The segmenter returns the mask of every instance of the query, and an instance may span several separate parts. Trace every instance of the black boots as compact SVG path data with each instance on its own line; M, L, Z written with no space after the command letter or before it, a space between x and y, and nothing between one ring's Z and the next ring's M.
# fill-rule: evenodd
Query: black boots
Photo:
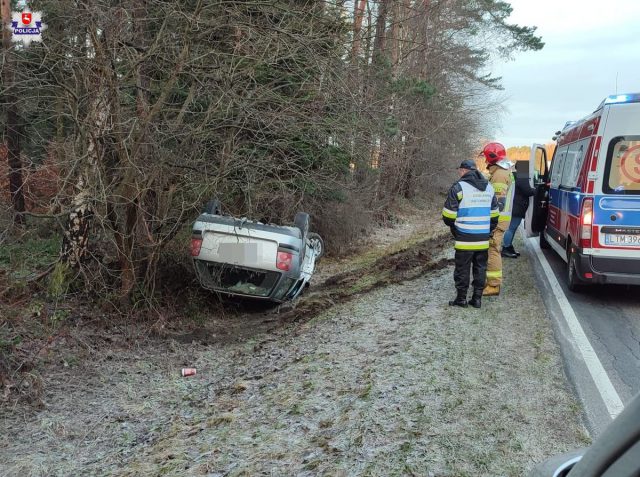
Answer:
M471 299L467 303L466 296L466 292L458 289L456 299L449 301L449 306L455 306L466 307L470 305L475 308L481 308L481 300L483 293L483 289L474 289L473 294Z
M515 250L512 244L511 246L505 247L502 248L501 255L503 257L513 258L517 258L521 255L519 253L515 251Z
M466 292L466 291L459 290L458 289L456 298L453 300L449 301L449 306L454 306L467 307Z
M481 300L483 292L483 288L478 290L474 290L471 300L469 300L469 304L473 307L476 308L481 308Z

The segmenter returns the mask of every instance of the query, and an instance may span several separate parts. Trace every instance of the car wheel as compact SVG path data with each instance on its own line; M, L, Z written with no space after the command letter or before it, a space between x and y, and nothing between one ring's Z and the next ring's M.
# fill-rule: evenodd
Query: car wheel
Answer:
M325 251L325 247L324 242L320 235L316 233L308 233L308 241L311 248L315 251L316 255L316 260L318 260L323 256Z
M571 246L570 248L567 267L567 285L569 289L574 292L579 292L582 288L582 283L577 273L576 263L578 258L576 251L571 251Z
M222 215L222 213L221 202L216 198L214 198L206 203L203 212L207 214L218 215Z
M544 230L540 232L539 237L539 244L541 249L550 249L550 246L545 236L544 235Z
M303 240L305 240L308 234L310 225L310 218L309 214L302 212L298 212L295 216L294 221L294 225L301 230Z

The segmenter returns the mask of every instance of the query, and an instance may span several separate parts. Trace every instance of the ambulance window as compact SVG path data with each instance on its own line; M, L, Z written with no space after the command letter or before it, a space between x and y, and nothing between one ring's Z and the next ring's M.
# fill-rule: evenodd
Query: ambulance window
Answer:
M576 152L575 145L571 145L569 149L566 154L564 168L563 166L563 171L560 183L561 186L568 186L572 172L575 162L576 156Z
M570 188L574 188L577 183L578 177L584 161L590 138L587 138L570 146L568 151L561 182L562 186Z
M557 188L560 186L563 168L564 165L568 147L564 146L558 149L552 162L551 181L550 188Z
M603 192L609 194L635 194L640 195L640 136L620 136L612 139L607 150L607 157L603 185Z

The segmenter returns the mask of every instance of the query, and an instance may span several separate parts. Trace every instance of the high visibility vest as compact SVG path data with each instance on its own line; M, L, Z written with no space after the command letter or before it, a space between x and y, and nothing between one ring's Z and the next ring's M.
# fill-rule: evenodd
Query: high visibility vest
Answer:
M483 250L488 249L489 245L490 224L491 216L491 206L494 193L493 187L489 183L485 191L481 191L468 183L461 181L459 183L462 189L462 198L459 205L455 222L455 226L457 233L457 238L455 244L455 248L459 250Z

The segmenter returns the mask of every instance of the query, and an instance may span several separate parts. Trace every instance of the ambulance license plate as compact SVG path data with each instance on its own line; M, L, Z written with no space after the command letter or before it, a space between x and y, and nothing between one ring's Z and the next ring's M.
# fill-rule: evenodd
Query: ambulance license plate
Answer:
M640 246L640 235L622 234L604 234L605 241L605 245L618 246Z

